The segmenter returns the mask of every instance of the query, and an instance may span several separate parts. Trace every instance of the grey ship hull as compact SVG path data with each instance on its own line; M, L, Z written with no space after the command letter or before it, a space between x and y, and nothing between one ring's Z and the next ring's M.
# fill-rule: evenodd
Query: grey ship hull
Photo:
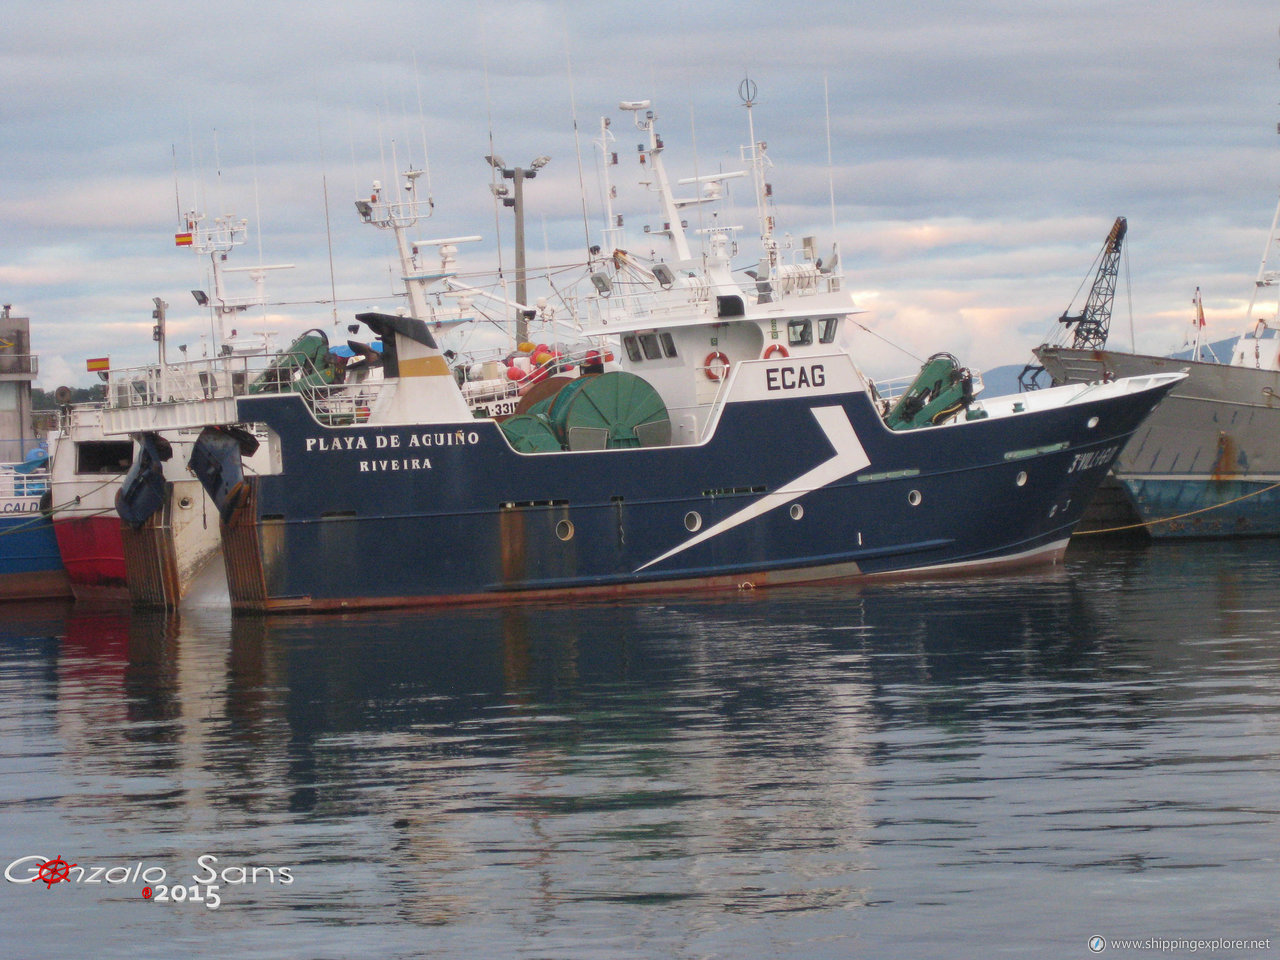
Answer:
M1280 372L1104 350L1075 349L1045 345L1034 351L1055 382L1076 383L1154 373L1186 371L1189 378L1179 383L1135 433L1113 464L1113 474L1127 493L1136 515L1154 537L1280 536Z

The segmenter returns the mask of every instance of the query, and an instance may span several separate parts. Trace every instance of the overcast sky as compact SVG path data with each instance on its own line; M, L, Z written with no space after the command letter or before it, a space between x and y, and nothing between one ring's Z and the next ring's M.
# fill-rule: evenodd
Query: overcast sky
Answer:
M109 354L116 367L150 360L151 297L168 300L171 341L197 344L208 323L188 291L209 285L203 260L172 243L180 209L248 217L252 237L231 262L296 265L267 278L267 314L250 321L289 333L332 324L331 288L344 325L356 311L397 306L391 238L357 221L352 201L389 174L393 149L400 166L428 164L436 214L416 231L420 238L481 233L485 241L462 248L461 267L479 272L511 257L510 212L494 213L484 156L492 147L512 165L546 153L553 160L525 190L531 265L575 257L602 228L594 139L602 115L611 115L622 165L614 169L632 250L648 252L637 190L636 133L618 100L652 98L673 176L738 167L738 147L749 139L737 87L746 74L757 84L756 137L768 141L779 231L841 243L843 265L871 329L903 351L866 336L864 365L874 377L909 372L918 356L946 349L978 369L1025 360L1080 292L1115 216L1129 218L1126 264L1116 302L1112 344L1129 347L1131 318L1139 350L1175 350L1190 327L1192 292L1202 289L1212 337L1238 334L1280 188L1280 8L1265 0L848 2L499 2L314 4L229 0L215 4L7 1L0 38L5 96L0 105L0 299L30 319L44 387L91 382L84 359ZM737 223L754 223L750 196L739 186ZM758 258L744 237L739 267ZM579 154L589 203L584 226ZM829 92L831 168L823 84ZM231 295L252 292L242 275Z

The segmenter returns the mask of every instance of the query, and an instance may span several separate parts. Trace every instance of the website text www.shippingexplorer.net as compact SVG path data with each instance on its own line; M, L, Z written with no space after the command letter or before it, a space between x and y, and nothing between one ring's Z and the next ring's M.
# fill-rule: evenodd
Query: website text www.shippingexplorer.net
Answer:
M1094 935L1089 938L1088 945L1090 952L1097 954L1114 951L1151 951L1161 953L1185 953L1256 950L1263 951L1271 949L1272 939L1222 938L1168 938L1156 937L1134 938L1116 938Z

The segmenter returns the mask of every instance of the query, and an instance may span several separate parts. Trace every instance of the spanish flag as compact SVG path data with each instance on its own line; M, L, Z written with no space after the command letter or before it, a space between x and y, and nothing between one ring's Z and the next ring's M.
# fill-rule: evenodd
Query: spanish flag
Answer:
M193 234L189 232L175 234L175 246L190 246L193 242Z
M110 366L109 361L109 357L95 358L86 360L86 367L88 372L108 371Z

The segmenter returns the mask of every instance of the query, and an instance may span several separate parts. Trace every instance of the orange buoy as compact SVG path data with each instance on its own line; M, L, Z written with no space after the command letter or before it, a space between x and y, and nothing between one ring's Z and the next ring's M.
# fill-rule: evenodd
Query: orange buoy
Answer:
M785 346L775 343L766 348L762 355L762 359L769 359L776 355L780 355L783 358L789 358L789 353Z

